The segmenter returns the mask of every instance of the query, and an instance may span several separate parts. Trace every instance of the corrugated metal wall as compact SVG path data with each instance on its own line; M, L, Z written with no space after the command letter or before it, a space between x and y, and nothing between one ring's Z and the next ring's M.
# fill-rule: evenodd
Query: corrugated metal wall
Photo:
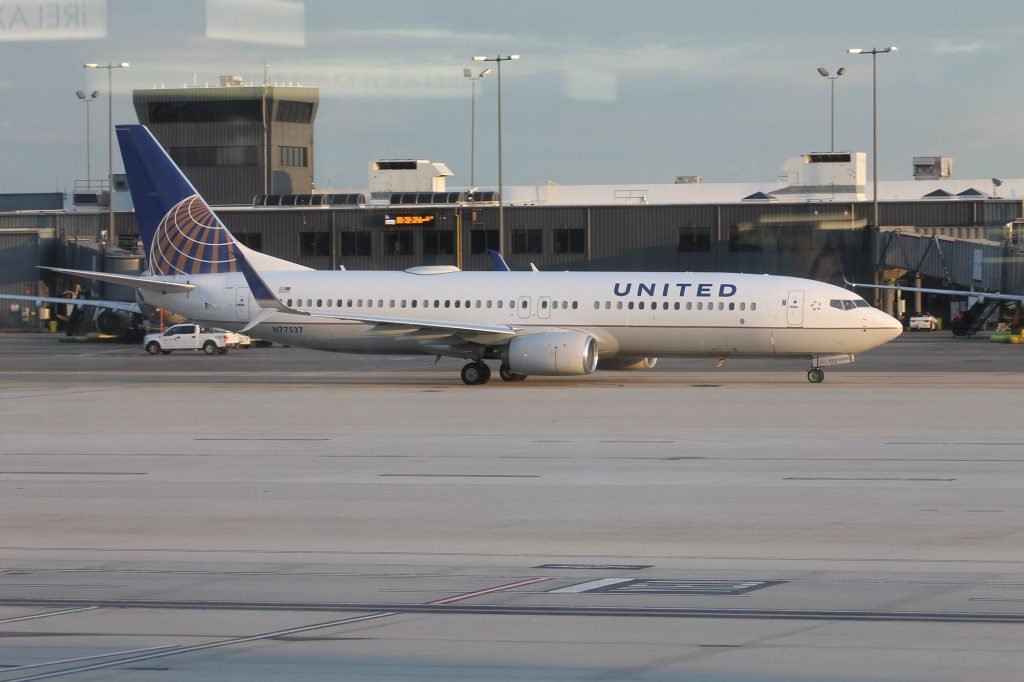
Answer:
M22 230L5 229L0 231L0 293L20 295L40 295L39 284L40 272L35 266L42 263L48 263L52 260L53 232L48 230ZM9 329L40 329L41 324L35 304L4 300L0 302L0 328Z

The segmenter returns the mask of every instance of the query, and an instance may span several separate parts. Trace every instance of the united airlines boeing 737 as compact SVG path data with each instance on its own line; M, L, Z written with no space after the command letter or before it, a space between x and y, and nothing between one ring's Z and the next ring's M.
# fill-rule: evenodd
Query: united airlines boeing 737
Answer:
M64 273L136 287L139 304L165 309L205 324L249 332L255 336L285 344L336 352L378 354L422 354L466 359L460 377L468 385L487 383L492 373L488 361L498 362L501 379L516 382L530 376L584 376L598 369L646 369L654 366L658 357L799 357L809 359L808 380L816 384L824 379L823 367L853 362L854 355L891 341L903 331L900 323L847 290L826 283L791 277L725 273L555 272L464 272L452 266L415 267L401 272L316 271L250 250L234 238L145 126L118 125L117 135L148 260L149 274L130 276L61 269Z

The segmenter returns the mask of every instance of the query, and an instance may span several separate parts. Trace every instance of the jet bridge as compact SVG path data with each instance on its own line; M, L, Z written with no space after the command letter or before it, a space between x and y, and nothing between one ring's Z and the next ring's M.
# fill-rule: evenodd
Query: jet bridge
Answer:
M1004 290L1004 276L1009 254L1007 247L998 242L978 239L961 239L925 234L913 227L900 228L888 228L875 232L873 250L876 269L885 282L899 282L908 286L923 286L923 280L934 280L927 286L983 292L999 292ZM914 309L921 310L921 293L914 295ZM891 295L884 300L886 310L893 310L893 302Z

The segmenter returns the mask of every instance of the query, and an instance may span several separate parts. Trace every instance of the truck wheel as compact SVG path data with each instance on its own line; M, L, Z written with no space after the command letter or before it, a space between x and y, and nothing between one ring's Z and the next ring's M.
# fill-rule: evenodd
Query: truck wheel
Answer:
M206 341L203 345L202 350L208 355L212 355L218 353L218 347L214 341Z
M151 355L155 355L160 353L161 349L159 343L155 341L152 341L146 345L146 351Z

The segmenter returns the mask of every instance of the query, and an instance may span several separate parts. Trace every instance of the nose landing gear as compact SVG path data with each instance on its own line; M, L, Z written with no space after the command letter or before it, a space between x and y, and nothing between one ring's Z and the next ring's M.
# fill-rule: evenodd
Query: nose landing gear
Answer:
M808 381L815 384L820 383L824 380L825 374L823 370L817 367L809 370L807 374Z

